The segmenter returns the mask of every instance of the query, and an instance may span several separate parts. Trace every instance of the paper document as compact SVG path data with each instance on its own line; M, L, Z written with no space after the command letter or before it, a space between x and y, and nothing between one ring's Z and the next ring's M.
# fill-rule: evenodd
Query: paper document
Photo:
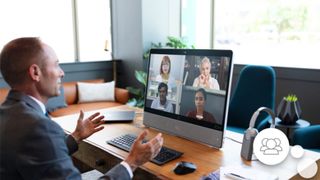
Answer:
M236 180L234 179L241 180L257 180L255 179L264 180L276 180L279 178L275 175L273 175L267 172L262 172L264 171L254 169L254 168L243 166L228 166L226 167L221 167L220 170L220 179L223 180Z

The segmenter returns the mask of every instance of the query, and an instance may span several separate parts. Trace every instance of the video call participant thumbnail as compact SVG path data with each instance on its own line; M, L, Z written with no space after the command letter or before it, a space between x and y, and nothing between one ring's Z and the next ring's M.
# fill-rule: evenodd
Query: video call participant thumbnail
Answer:
M160 68L160 74L156 76L156 81L159 82L163 82L167 84L168 84L169 87L167 88L171 88L175 86L175 81L173 77L172 78L170 74L171 70L171 61L169 57L170 56L163 56L161 61Z
M200 67L200 75L196 78L195 79L193 83L193 87L198 87L202 88L211 89L220 90L220 87L218 82L215 78L211 77L211 63L208 57L204 57L202 60L199 69Z
M205 110L205 107L207 96L206 92L202 87L195 92L195 105L196 109L190 111L185 115L188 117L194 118L195 119L212 123L216 123L217 122L213 115Z
M172 103L170 103L167 99L168 89L168 85L165 83L161 82L158 86L158 91L159 97L156 99L154 99L151 105L151 109L152 108L168 112L173 112L173 107Z

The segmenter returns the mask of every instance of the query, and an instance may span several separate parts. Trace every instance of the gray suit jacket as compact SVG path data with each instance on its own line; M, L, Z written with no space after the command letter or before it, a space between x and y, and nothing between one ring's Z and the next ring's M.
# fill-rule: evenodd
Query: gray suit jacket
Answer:
M39 105L28 96L20 92L14 91L10 91L6 100L0 107L0 179L82 179L79 171L75 168L69 155L76 151L78 147L74 139L70 136L66 137L61 127L49 118L44 115ZM103 176L102 178L109 179L130 179L129 174L122 165L117 165Z

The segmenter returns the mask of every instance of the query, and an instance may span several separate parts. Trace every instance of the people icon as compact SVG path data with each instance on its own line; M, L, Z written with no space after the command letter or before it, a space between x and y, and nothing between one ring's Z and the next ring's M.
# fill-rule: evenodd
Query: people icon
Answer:
M168 85L165 83L161 82L158 86L158 91L159 97L153 100L151 105L151 109L152 108L168 112L173 112L173 107L172 103L170 103L167 99L168 89Z
M169 56L163 56L160 67L160 74L156 76L156 81L160 82L164 82L164 83L168 84L168 88L170 89L175 86L175 79L170 76L171 66L171 62Z
M278 155L280 150L281 151L282 151L282 147L280 146L281 142L279 138L273 138L275 139L269 138L271 139L265 138L261 141L262 145L260 149L260 151L263 151L263 154L266 155Z
M215 78L211 77L211 72L210 74L211 68L211 63L208 57L204 57L201 62L199 69L200 69L200 75L197 77L195 79L193 83L193 87L199 87L203 88L210 89L220 90L220 87L218 82Z
M186 115L188 117L190 117L198 120L205 121L212 123L216 123L216 121L213 115L205 110L205 107L207 96L206 92L202 87L195 92L195 105L196 109L188 112Z

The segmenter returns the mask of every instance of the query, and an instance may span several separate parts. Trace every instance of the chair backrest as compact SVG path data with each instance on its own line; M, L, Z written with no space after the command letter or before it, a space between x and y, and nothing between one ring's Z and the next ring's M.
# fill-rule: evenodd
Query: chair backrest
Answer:
M292 145L300 145L304 148L308 148L310 150L317 151L315 152L320 152L320 126L319 124L317 125L313 125L308 127L296 129L293 134L292 143Z
M239 78L237 83L233 94L230 101L228 119L227 126L233 126L243 128L248 128L251 117L254 112L259 108L263 106L274 110L275 98L275 72L273 68L269 66L246 65L240 72ZM267 114L263 114L258 117L256 122L255 127L265 118L266 118Z

